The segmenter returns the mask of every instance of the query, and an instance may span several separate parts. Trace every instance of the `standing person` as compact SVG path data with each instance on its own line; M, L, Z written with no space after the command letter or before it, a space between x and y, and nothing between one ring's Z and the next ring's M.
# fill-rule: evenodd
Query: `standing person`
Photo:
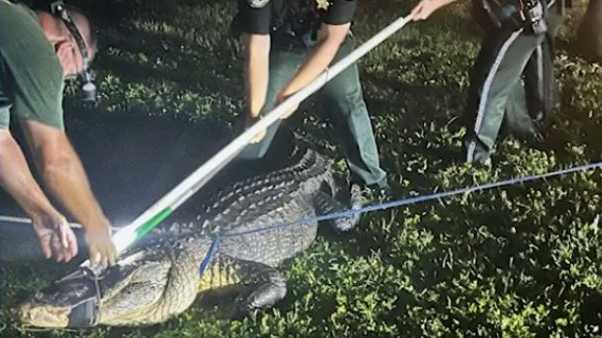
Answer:
M590 0L587 10L582 19L577 36L578 36L578 45L585 54L598 59L602 60L602 0Z
M473 15L485 30L485 34L480 51L472 70L471 87L469 92L467 118L467 134L465 138L466 160L491 167L491 156L502 122L506 121L509 127L536 142L542 142L541 130L553 107L553 92L554 86L552 41L558 18L554 9L555 0L473 0ZM412 20L423 20L428 18L433 12L456 0L422 0L409 15Z
M10 194L31 219L45 255L59 261L68 261L78 253L76 239L65 218L51 203L32 175L22 151L9 130L10 117L20 124L46 188L85 228L91 262L106 265L115 262L116 250L110 236L110 224L94 197L83 167L64 131L62 102L64 79L86 72L87 64L94 54L96 46L92 30L88 19L77 11L60 6L54 15L47 12L35 12L24 6L0 0L0 186Z
M306 86L331 64L341 59L352 51L353 45L350 29L352 19L357 7L357 0L239 0L239 11L233 23L234 29L243 35L244 57L247 113L243 116L247 127L288 97ZM350 173L350 199L352 207L358 208L376 193L371 189L388 189L386 174L380 166L378 152L369 116L363 97L357 66L354 64L325 85L318 93L324 112L331 118L335 132L344 151ZM253 159L263 157L268 149L277 130L279 122L257 136L256 143L250 145L241 153L242 158Z

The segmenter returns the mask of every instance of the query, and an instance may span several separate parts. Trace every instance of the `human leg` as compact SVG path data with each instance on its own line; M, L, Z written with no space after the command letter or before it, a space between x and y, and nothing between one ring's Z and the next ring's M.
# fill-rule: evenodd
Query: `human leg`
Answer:
M349 169L351 182L369 186L388 187L385 171L380 167L378 151L369 115L363 97L357 65L354 64L333 79L321 90L320 95L325 113L331 117L335 133L344 151ZM337 61L349 53L353 47L350 38L342 45L333 63Z
M467 155L467 162L476 162L488 165L499 130L503 120L509 97L520 83L523 70L536 47L541 43L543 36L528 34L523 29L513 31L507 30L499 30L487 36L474 66L469 97L467 132L465 143Z

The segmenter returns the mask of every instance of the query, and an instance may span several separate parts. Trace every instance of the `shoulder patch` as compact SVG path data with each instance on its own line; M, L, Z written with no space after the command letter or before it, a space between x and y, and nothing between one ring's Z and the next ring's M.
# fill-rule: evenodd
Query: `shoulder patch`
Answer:
M316 0L317 6L317 8L323 10L327 10L330 5L331 5L329 0Z
M271 0L247 0L247 4L248 3L250 7L255 8L262 8L266 6L269 2Z

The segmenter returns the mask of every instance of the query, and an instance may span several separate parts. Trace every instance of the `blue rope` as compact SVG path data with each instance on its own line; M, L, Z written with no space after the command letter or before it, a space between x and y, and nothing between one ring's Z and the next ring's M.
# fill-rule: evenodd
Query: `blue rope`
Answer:
M212 242L207 254L201 263L199 269L199 276L202 277L203 273L204 273L211 262L212 261L219 246L220 238L221 240L220 236L217 236Z
M200 268L200 274L202 275L213 258L216 252L220 240L224 238L240 236L292 226L300 225L310 223L349 217L353 216L359 213L363 213L400 207L448 197L463 194L482 191L506 186L510 186L519 184L573 173L590 171L591 170L602 168L602 162L599 162L555 171L538 175L530 175L476 186L462 188L450 191L430 194L426 195L400 199L388 202L372 204L358 209L350 209L332 213L311 217L305 217L290 223L282 223L251 230L225 234L220 234L212 243L206 256L202 262Z
M393 208L420 203L436 199L439 199L456 195L492 189L501 187L514 185L537 180L579 172L583 172L595 169L602 168L602 162L592 164L584 165L538 175L531 175L475 186L462 188L450 191L396 200L388 202L372 204L358 209L350 209L332 213L311 217L302 218L295 222L289 223L283 223L252 230L221 235L224 237L232 237L270 230L282 227L305 224L309 222L317 222L354 216L359 213L363 213Z

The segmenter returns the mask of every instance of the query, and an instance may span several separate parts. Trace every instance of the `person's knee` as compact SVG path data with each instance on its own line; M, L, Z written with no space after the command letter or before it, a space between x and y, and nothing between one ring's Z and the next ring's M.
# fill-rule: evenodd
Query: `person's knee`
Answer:
M354 86L351 88L348 89L350 90L345 91L344 96L346 101L353 107L358 107L360 106L365 107L365 103L362 91L360 87L358 86Z

